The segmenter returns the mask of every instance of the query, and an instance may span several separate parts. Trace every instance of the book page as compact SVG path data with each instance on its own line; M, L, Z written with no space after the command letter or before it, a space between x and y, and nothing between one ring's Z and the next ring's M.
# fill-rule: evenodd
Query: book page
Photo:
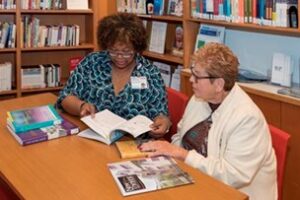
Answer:
M94 131L90 129L87 129L82 131L78 134L76 135L78 136L90 139L99 141L109 145L110 144L112 143L107 139L103 137Z
M119 116L106 109L104 110L99 112L95 114L95 116L93 119L90 115L82 118L80 119L92 129L96 132L104 137L104 138L109 139L110 139L110 135L113 130L114 130L123 123L127 121L126 120Z
M124 123L117 127L117 129L130 133L133 137L136 137L146 132L151 130L150 125L154 122L145 116L139 115L138 115L127 121L127 123Z

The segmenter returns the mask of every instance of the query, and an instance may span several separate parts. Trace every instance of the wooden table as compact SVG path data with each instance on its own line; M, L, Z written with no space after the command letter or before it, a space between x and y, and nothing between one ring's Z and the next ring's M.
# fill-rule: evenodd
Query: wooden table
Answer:
M217 200L221 199L240 200L244 200L248 199L246 195L206 175L195 169L188 166L183 163L178 161L181 168L189 173L195 179L195 184L162 190L126 197L122 196L107 167L107 163L121 160L114 145L109 146L102 143L74 136L70 136L46 142L38 143L24 147L20 146L10 134L6 128L6 111L21 108L42 105L49 103L54 103L56 99L55 95L48 93L14 99L0 102L0 175L18 195L21 199L36 200L54 200L99 199L103 200L134 199L155 200L159 199L170 200L176 199L181 200L185 199L189 200L194 199ZM78 119L68 116L66 117L80 126L81 130L86 127Z

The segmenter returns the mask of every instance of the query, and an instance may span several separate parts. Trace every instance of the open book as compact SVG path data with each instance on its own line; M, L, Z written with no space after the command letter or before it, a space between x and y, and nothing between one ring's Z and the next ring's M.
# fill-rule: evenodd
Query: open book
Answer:
M79 136L100 141L105 143L110 144L119 139L126 133L131 134L135 138L142 134L151 130L150 125L154 122L145 116L138 115L129 120L127 120L117 115L106 109L97 113L96 113L94 118L87 116L80 119L91 128L81 132L77 135Z
M161 156L158 157L148 158L112 163L108 164L109 169L123 196L126 196L146 192L167 188L183 185L190 184L194 182L191 176L182 170L172 158Z

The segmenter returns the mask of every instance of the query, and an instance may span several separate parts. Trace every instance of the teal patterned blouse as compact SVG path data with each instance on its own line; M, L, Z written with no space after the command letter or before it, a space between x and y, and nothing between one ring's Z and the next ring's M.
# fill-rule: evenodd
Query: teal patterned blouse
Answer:
M102 51L100 52L94 52L85 57L79 64L70 77L66 85L60 93L57 102L57 107L62 109L61 103L64 98L69 95L75 95L80 99L95 105L97 110L99 111L107 109L120 116L126 119L129 119L139 114L144 115L152 119L161 114L167 115L168 114L166 93L164 83L157 67L153 65L145 58L139 55L136 56L136 61L137 65L132 73L132 76L146 76L148 83L148 89L136 89L131 87L130 80L126 85L122 91L115 97L112 81L111 72L112 68L110 56L108 55L107 51Z

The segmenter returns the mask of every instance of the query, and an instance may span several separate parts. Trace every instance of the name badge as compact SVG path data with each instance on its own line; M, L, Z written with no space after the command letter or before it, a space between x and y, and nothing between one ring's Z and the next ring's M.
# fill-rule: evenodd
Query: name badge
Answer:
M148 89L148 85L147 78L144 76L132 76L131 79L131 85L132 89Z

